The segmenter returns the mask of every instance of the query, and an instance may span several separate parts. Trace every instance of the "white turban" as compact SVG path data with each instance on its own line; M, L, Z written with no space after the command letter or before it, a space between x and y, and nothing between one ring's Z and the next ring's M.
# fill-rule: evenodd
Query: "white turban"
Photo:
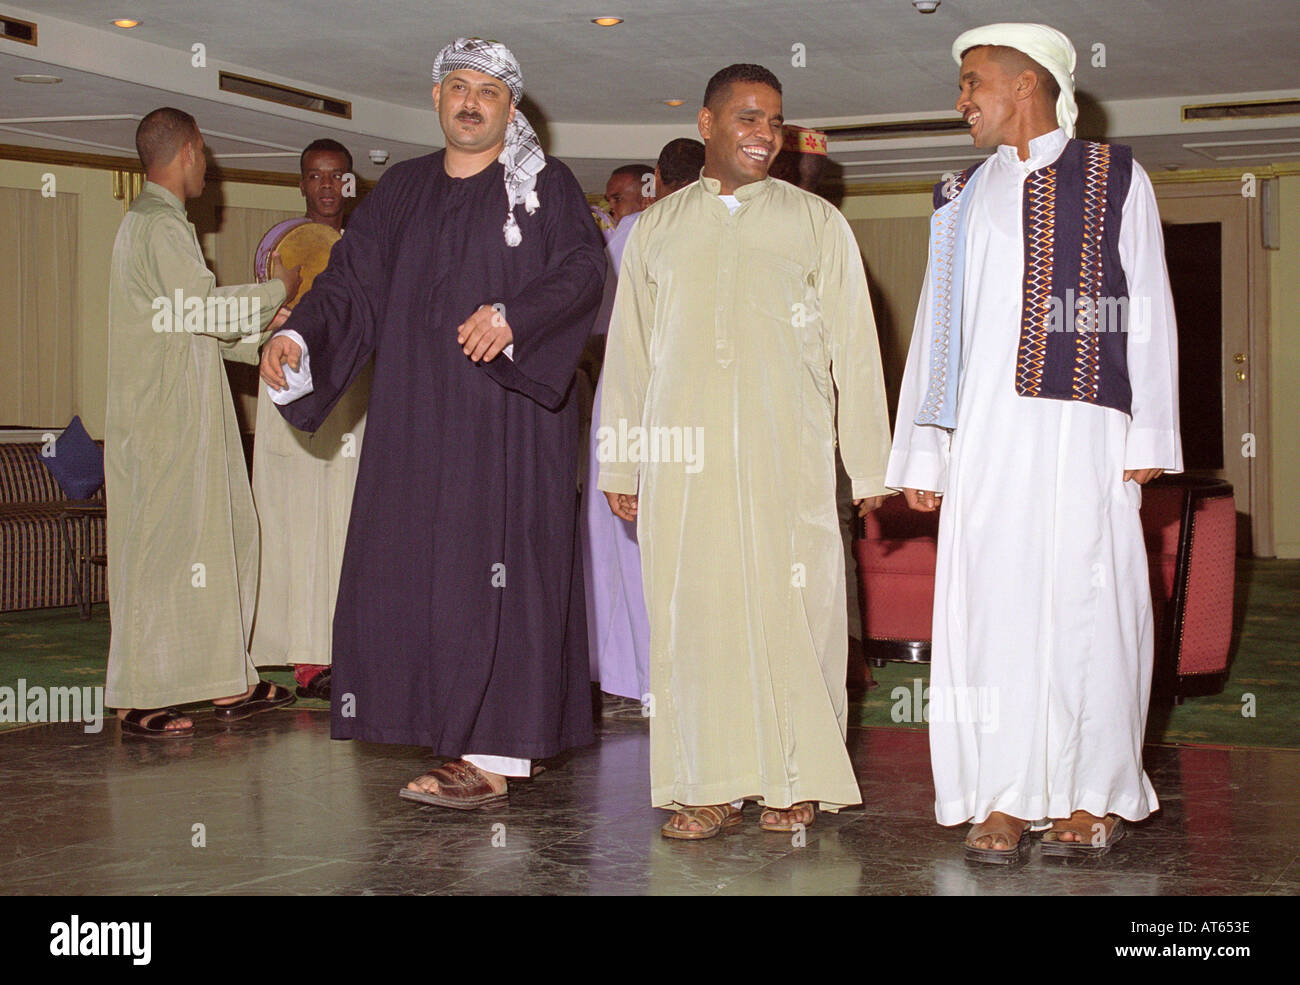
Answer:
M969 30L961 34L953 43L952 56L960 66L963 52L973 47L988 45L1011 47L1023 53L1049 71L1059 85L1060 91L1056 106L1057 121L1068 137L1073 137L1078 113L1074 95L1074 71L1076 64L1076 52L1068 37L1059 31L1046 25L1029 23L999 23Z
M503 231L507 245L517 246L522 237L514 216L514 207L522 202L531 215L540 205L535 189L536 176L545 166L546 160L535 132L522 112L516 109L514 119L507 125L504 148L498 159L505 169L505 186L508 198L508 215ZM513 105L517 105L523 94L523 81L519 64L508 48L498 42L474 38L460 38L442 49L435 59L432 73L434 81L440 84L447 75L458 69L477 71L501 80L510 91Z

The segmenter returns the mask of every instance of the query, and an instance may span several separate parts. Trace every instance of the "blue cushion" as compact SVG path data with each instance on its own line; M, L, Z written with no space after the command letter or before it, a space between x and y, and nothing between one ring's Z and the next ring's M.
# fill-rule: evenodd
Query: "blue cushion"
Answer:
M52 456L42 453L42 461L68 497L75 500L87 499L94 495L104 482L103 451L88 434L78 416L74 416L68 426L54 444Z

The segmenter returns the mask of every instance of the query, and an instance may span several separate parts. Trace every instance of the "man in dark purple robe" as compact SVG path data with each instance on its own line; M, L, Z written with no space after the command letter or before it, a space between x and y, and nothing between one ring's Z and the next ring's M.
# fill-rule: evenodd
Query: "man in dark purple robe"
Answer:
M285 419L301 430L314 431L373 354L374 376L334 620L332 737L429 746L435 755L456 757L399 791L404 798L461 810L505 803L508 776L529 776L531 761L592 741L582 566L576 547L578 411L570 385L599 303L606 269L602 242L579 184L562 162L545 158L531 127L515 106L523 91L518 65L504 45L462 38L438 54L433 99L446 139L445 150L395 166L355 211L326 268L263 353L262 374Z

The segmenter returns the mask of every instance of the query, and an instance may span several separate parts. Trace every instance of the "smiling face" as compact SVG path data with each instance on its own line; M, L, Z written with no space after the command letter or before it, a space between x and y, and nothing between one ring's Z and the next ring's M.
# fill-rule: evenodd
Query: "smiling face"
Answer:
M484 73L466 69L458 69L448 74L433 89L433 100L448 147L473 155L503 148L506 127L514 117L515 110L509 88L500 80Z
M1016 129L1018 107L1017 90L1017 76L1009 71L988 46L973 48L963 59L959 72L959 96L955 105L969 126L974 145L980 148L994 148L1002 144L1017 144Z
M299 187L307 202L306 215L314 221L329 223L341 214L343 207L342 185L348 170L347 156L336 151L318 150L308 154L304 163Z
M781 145L783 120L781 94L768 85L758 82L733 82L712 107L706 106L699 113L699 131L705 144L705 175L719 180L722 194L731 194L740 186L764 179Z

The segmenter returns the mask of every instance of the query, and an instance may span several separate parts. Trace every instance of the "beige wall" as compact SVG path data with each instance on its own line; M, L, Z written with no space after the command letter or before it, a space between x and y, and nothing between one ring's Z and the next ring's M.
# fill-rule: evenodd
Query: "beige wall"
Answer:
M861 195L846 197L841 204L841 212L850 220L919 217L929 217L932 211L932 197L930 193L908 193L885 195Z
M78 195L77 264L80 271L78 293L78 332L73 355L73 412L79 414L91 436L102 439L106 404L107 328L107 286L113 241L124 213L123 204L112 196L112 172L107 170L0 160L0 186L40 190L45 173L54 174L57 193ZM191 204L190 216L200 231L204 252L211 260L215 250L213 237L216 206L278 210L300 214L303 198L296 188L276 186L210 182L203 198ZM35 422L42 426L62 426L66 421ZM248 271L238 271L238 279L246 279ZM229 277L223 283L239 282Z
M121 204L111 197L111 172L22 162L0 161L0 186L40 190L45 173L54 174L57 193L77 195L78 201L77 265L80 273L77 294L78 330L73 352L73 412L78 413L92 436L102 439L105 403L106 331L106 292L112 243L122 212ZM66 421L31 422L40 426L62 426Z
M74 351L78 338L78 194L51 194L52 189L0 188L0 298L4 298L0 321L0 421L10 425L42 425L68 421L74 409Z
M928 194L900 194L896 195L861 195L844 198L840 208L848 220L864 260L871 289L871 299L876 320L889 408L892 422L913 328L916 308L925 273L931 199Z
M1270 384L1272 415L1272 435L1269 453L1272 481L1275 550L1278 557L1300 558L1300 408L1295 395L1300 392L1300 269L1300 174L1278 178L1281 225L1281 249L1270 253L1269 285L1270 293Z

